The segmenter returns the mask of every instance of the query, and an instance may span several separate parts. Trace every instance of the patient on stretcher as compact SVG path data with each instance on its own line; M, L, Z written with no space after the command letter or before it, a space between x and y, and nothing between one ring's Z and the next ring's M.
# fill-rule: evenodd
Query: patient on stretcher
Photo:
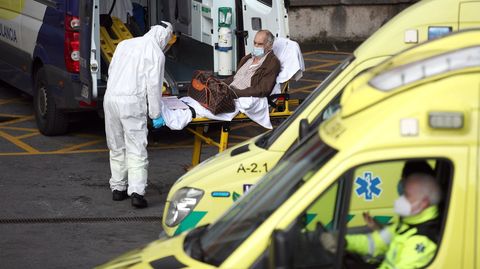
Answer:
M297 43L293 42L296 46L292 46L291 41L286 39L277 40L274 45L274 36L269 30L262 30L256 33L254 41L254 47L252 53L247 55L241 59L236 74L224 80L231 90L231 95L235 103L235 111L228 113L224 113L214 114L204 107L198 102L190 97L184 97L179 99L188 106L171 105L171 100L166 99L162 107L162 116L166 126L173 130L180 130L190 123L193 117L224 121L230 121L240 112L244 113L252 120L265 128L272 129L269 113L269 106L267 98L271 93L279 93L279 83L287 81L294 76L297 80L304 69L304 65L300 50ZM290 49L294 48L293 58L292 55L285 57L286 45L290 43ZM288 60L292 68L285 68L284 62ZM276 57L282 55L283 59L281 61ZM288 77L286 80L282 81L283 77Z

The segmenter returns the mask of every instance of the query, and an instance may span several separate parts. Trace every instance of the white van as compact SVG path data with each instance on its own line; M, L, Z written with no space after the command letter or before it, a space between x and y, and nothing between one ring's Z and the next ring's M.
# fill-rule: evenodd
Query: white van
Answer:
M65 133L68 129L68 115L72 112L101 109L103 95L106 89L108 62L103 51L104 44L112 41L116 44L125 38L143 34L152 25L158 24L160 20L171 21L179 37L167 56L165 82L172 94L181 93L188 84L194 69L212 70L220 74L229 75L235 70L237 61L252 49L255 32L263 27L271 30L276 36L285 37L289 35L287 9L283 1L261 0L161 0L157 1L135 0L83 0L26 0L8 1L0 1L0 79L33 96L34 100L34 110L38 128L43 135L56 135ZM136 20L136 24L126 23L130 27L120 26L121 31L133 33L119 33L110 29L111 25L100 20L107 14L100 14L100 6L111 5L107 10L113 10L118 5L132 2L132 13L125 17ZM112 20L115 27L118 20Z

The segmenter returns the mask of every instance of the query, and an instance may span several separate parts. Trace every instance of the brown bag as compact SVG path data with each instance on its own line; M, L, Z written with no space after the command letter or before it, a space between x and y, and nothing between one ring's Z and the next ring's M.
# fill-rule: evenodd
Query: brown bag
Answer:
M187 95L199 102L201 105L211 111L213 114L226 113L235 111L235 104L229 89L228 85L223 82L217 78L210 72L198 70L194 72L190 87L189 87Z

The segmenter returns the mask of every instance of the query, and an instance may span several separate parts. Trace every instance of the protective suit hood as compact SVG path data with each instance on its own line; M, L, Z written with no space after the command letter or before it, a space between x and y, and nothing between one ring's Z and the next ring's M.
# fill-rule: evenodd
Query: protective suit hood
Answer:
M166 27L159 25L152 26L151 29L144 35L146 36L154 39L157 44L159 44L159 45L162 50L163 51L172 37L173 29L171 24L167 22L163 21L162 20L162 24L166 26Z

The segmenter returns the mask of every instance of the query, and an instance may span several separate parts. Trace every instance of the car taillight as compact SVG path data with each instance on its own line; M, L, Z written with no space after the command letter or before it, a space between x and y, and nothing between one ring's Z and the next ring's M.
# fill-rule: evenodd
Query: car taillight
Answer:
M65 20L65 27L64 50L64 58L67 71L70 72L79 73L80 69L80 50L79 52L80 46L80 41L79 37L80 35L78 31L80 26L80 22L79 18L74 16L66 15Z
M79 106L82 107L93 107L93 108L97 107L97 102L95 101L91 101L93 102L89 103L83 101L79 101Z

